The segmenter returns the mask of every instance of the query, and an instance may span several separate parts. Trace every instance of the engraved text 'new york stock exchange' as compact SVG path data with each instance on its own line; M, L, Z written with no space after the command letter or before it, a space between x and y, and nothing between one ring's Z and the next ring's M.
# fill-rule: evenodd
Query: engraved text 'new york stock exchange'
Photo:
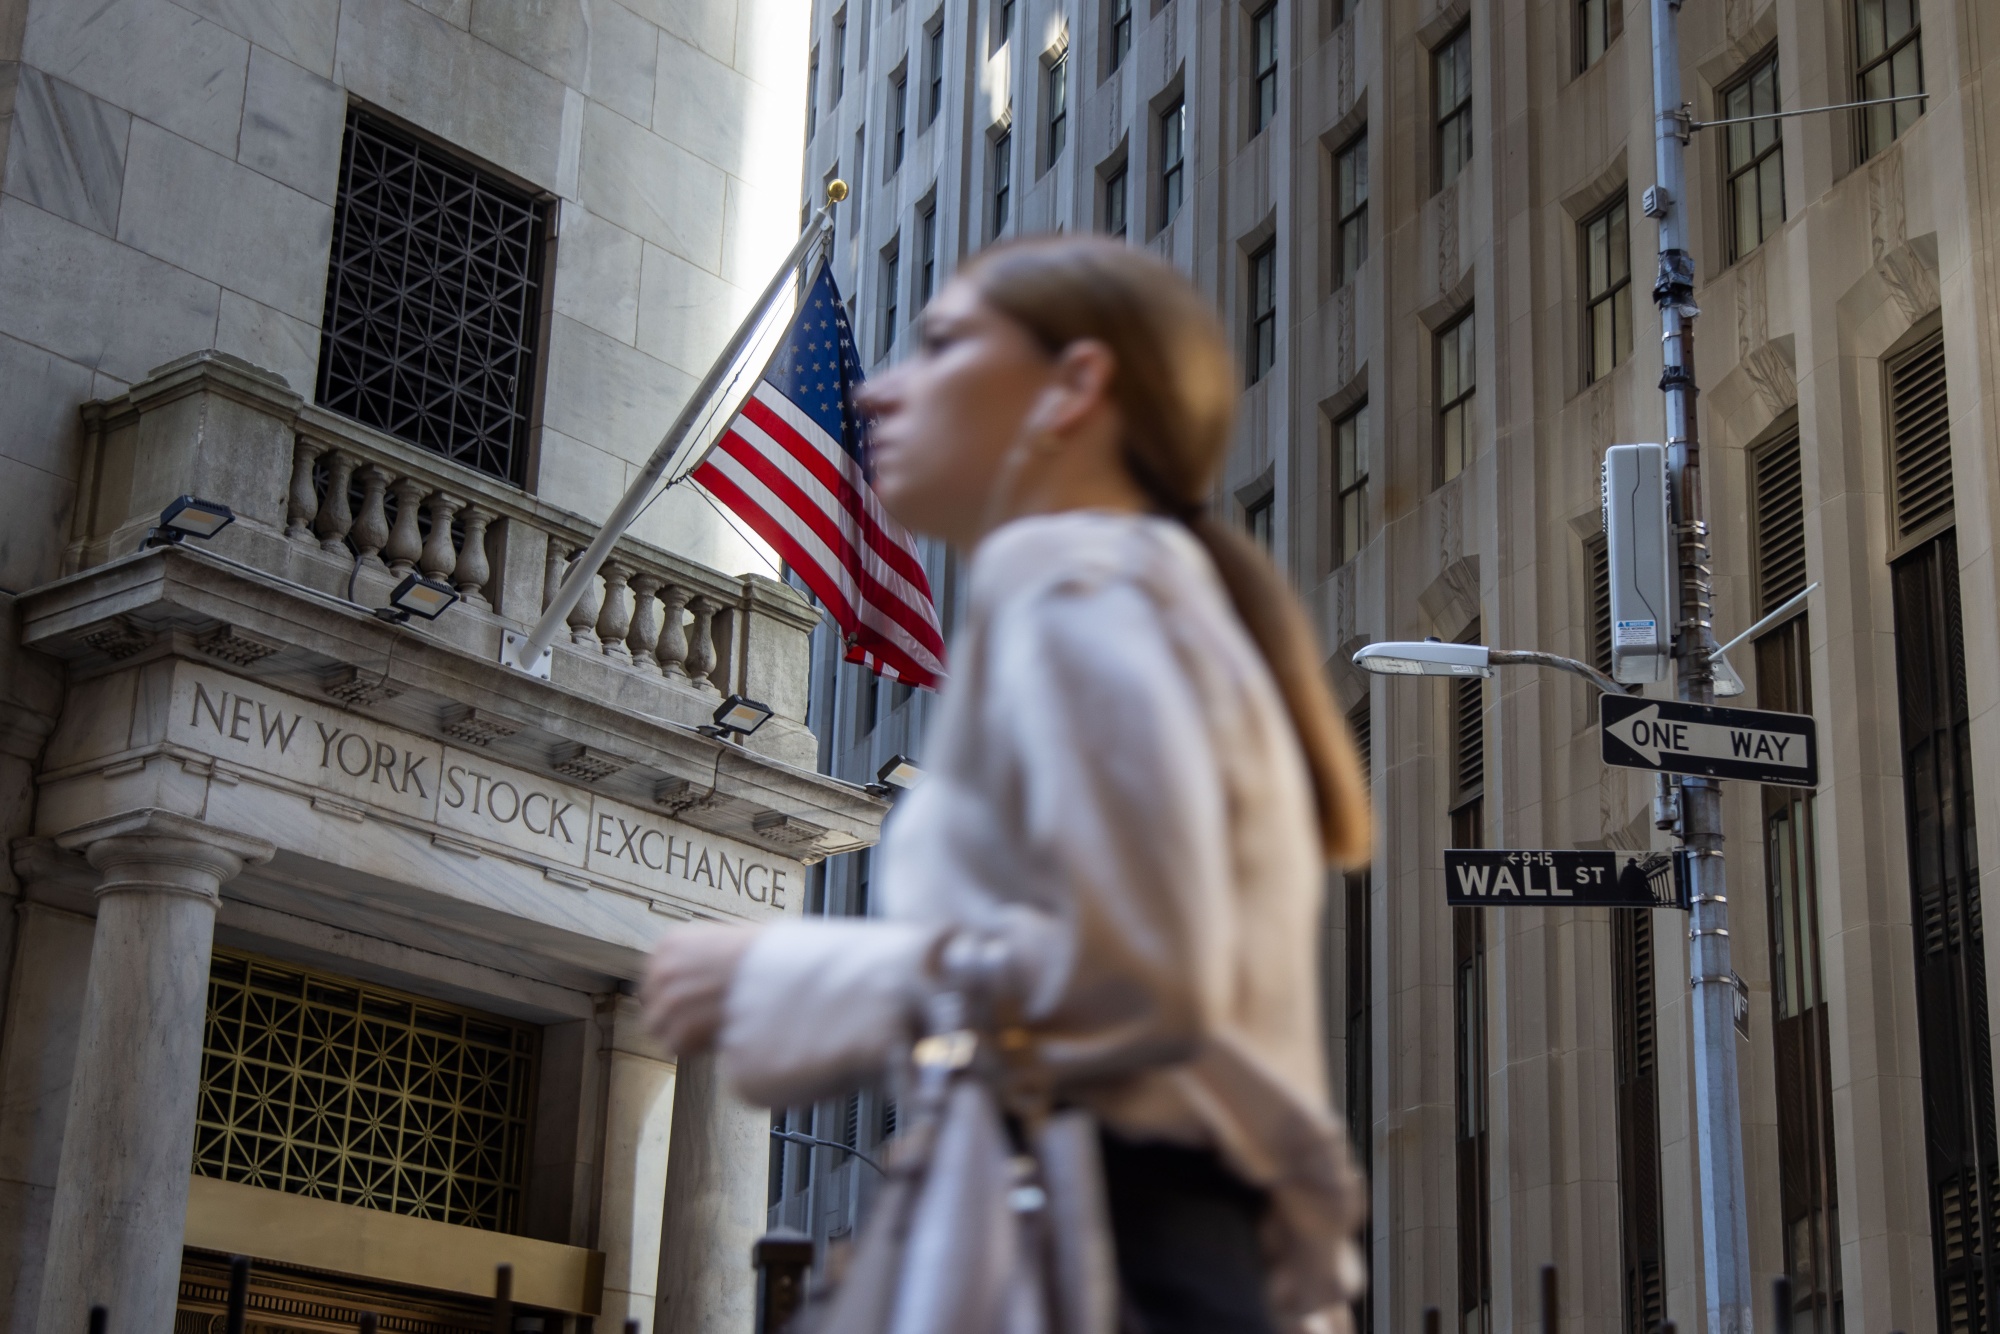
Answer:
M680 825L628 804L275 691L193 664L181 664L176 676L170 737L195 749L350 801L387 810L595 874L735 912L784 912L801 867L739 843Z

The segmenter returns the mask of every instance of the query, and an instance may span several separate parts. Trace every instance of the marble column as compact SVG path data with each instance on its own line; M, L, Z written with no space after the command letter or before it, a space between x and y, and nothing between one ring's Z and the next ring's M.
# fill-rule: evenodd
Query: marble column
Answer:
M713 1056L682 1058L675 1093L654 1334L711 1334L752 1329L755 1309L751 1247L767 1228L770 1112L745 1105L722 1086Z
M107 1306L111 1334L155 1334L172 1329L182 1251L213 927L221 885L248 864L270 859L273 845L167 812L147 810L102 819L59 838L62 847L82 851L102 875L78 1043L55 1191L37 1329L53 1331L84 1330L91 1305Z
M7 910L17 918L16 964L9 985L4 1030L0 1030L0 1330L36 1329L49 1225L57 1178L94 924L92 919L37 902L23 901Z
M607 1079L597 1248L604 1254L603 1304L596 1327L622 1330L627 1319L637 1320L642 1334L651 1334L654 1321L676 1084L676 1062L662 1057L644 1027L636 997L619 996L611 1017L612 1030Z

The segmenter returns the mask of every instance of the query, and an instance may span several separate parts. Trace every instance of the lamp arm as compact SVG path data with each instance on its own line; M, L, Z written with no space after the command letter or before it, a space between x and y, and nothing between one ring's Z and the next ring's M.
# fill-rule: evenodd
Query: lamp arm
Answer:
M769 1133L774 1138L812 1148L822 1147L840 1151L863 1162L879 1174L886 1175L883 1167L873 1158L857 1149L836 1141L802 1133L772 1128Z
M1758 634L1788 615L1805 602L1810 594L1819 587L1819 581L1813 581L1797 594L1764 616L1727 643L1711 651L1711 658L1723 656L1738 645Z
M1489 650L1489 662L1494 665L1530 665L1556 668L1582 677L1606 693L1623 694L1628 693L1626 687L1607 674L1588 664L1574 659L1537 651L1501 650Z

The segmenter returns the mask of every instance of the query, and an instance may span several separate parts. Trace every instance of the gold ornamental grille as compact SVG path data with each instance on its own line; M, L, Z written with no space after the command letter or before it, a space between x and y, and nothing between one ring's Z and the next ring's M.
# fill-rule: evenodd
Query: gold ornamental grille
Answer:
M200 1175L421 1218L505 1232L517 1228L538 1050L534 1028L423 998L217 949L211 971L193 1171Z

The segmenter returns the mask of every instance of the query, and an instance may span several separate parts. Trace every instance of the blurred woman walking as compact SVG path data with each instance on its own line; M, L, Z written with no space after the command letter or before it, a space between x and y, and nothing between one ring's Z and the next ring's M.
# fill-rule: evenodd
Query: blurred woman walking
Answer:
M818 1315L825 1330L875 1325L904 1334L1055 1330L1062 1334L1247 1334L1343 1329L1365 1280L1355 1243L1367 1194L1328 1099L1317 1008L1317 940L1327 864L1366 860L1370 825L1358 764L1301 607L1261 549L1203 512L1229 444L1238 387L1228 344L1200 293L1167 264L1108 239L1050 238L994 246L943 289L922 315L922 349L863 388L878 495L897 520L972 553L969 606L921 787L901 800L875 859L883 919L680 929L655 955L646 998L656 1031L677 1052L717 1046L725 1075L746 1098L774 1107L802 1103L917 1066L935 1115L892 1176L895 1219L870 1220L847 1286L879 1285L879 1298L837 1293ZM1046 1130L1092 1124L1087 1145ZM947 1093L950 1077L990 1097Z

